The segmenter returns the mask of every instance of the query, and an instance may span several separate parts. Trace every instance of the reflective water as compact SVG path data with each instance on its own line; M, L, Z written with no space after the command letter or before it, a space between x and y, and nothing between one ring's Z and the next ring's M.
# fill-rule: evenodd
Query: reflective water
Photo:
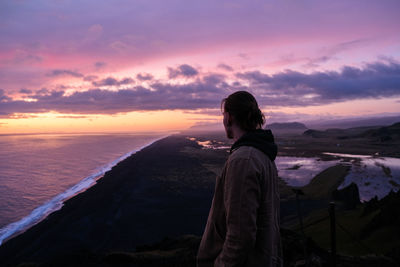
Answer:
M161 137L157 134L141 135L130 134L108 135L77 135L69 134L39 135L0 135L0 242L12 234L28 227L44 218L49 213L60 208L63 201L92 185L96 180L114 165L134 152Z
M336 165L341 160L324 161L318 158L287 157L280 157L278 156L275 161L278 170L278 174L288 185L295 186L303 186L307 184L319 173L328 168Z
M346 154L340 154L328 153L331 155L341 158L346 158L350 161L352 168L349 174L345 177L345 181L339 186L339 189L346 187L353 182L357 184L360 194L360 199L363 201L367 201L376 196L380 199L388 194L392 190L396 192L400 189L400 158L381 157L365 156Z

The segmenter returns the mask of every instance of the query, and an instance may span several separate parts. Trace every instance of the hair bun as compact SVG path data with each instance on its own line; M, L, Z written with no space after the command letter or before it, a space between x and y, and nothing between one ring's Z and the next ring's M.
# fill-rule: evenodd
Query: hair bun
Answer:
M242 129L247 131L254 130L258 128L261 128L265 121L265 118L258 106L257 102L253 95L245 91L239 91L230 95L226 98L222 100L221 105L225 111L233 115L234 119L237 123Z

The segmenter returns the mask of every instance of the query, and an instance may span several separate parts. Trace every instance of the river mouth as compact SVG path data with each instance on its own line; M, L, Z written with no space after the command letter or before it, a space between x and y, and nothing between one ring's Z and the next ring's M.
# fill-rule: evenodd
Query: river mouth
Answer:
M341 161L336 159L330 160L323 160L317 157L310 158L302 157L278 156L275 161L278 171L278 176L282 178L289 186L299 187L307 185L316 175L324 170L337 164Z
M339 159L343 162L346 162L351 165L351 169L348 175L346 176L344 182L337 189L341 189L353 183L358 185L361 201L368 201L376 196L379 199L383 198L392 191L397 192L400 188L400 158L381 157L361 155L326 153L325 154L333 156Z
M380 200L392 191L397 192L400 188L400 158L380 157L361 155L330 153L327 152L322 154L332 157L331 161L315 157L311 158L291 157L277 157L276 162L279 176L289 185L299 187L307 185L317 174L325 169L338 164L345 164L352 167L343 182L338 188L340 190L354 183L358 186L360 198L362 202L368 201L376 196Z

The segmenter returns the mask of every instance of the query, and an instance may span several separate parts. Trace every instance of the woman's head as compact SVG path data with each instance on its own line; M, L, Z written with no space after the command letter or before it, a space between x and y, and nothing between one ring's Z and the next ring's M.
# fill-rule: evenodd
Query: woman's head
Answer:
M227 112L231 116L232 116L235 123L244 131L251 131L262 127L265 121L265 118L258 106L257 102L253 95L245 91L237 91L221 101L221 108L223 112Z

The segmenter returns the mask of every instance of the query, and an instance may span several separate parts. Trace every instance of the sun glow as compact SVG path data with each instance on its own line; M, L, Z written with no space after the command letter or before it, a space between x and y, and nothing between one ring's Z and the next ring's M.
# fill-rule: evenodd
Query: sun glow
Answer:
M178 110L174 111L168 109L167 111L135 112L131 112L123 114L106 115L98 114L63 114L51 112L47 113L17 114L10 118L6 119L0 119L0 134L19 133L51 133L55 132L60 133L85 132L143 132L166 131L176 131L183 130L195 124L196 122L214 118L214 116L201 114L195 115Z

